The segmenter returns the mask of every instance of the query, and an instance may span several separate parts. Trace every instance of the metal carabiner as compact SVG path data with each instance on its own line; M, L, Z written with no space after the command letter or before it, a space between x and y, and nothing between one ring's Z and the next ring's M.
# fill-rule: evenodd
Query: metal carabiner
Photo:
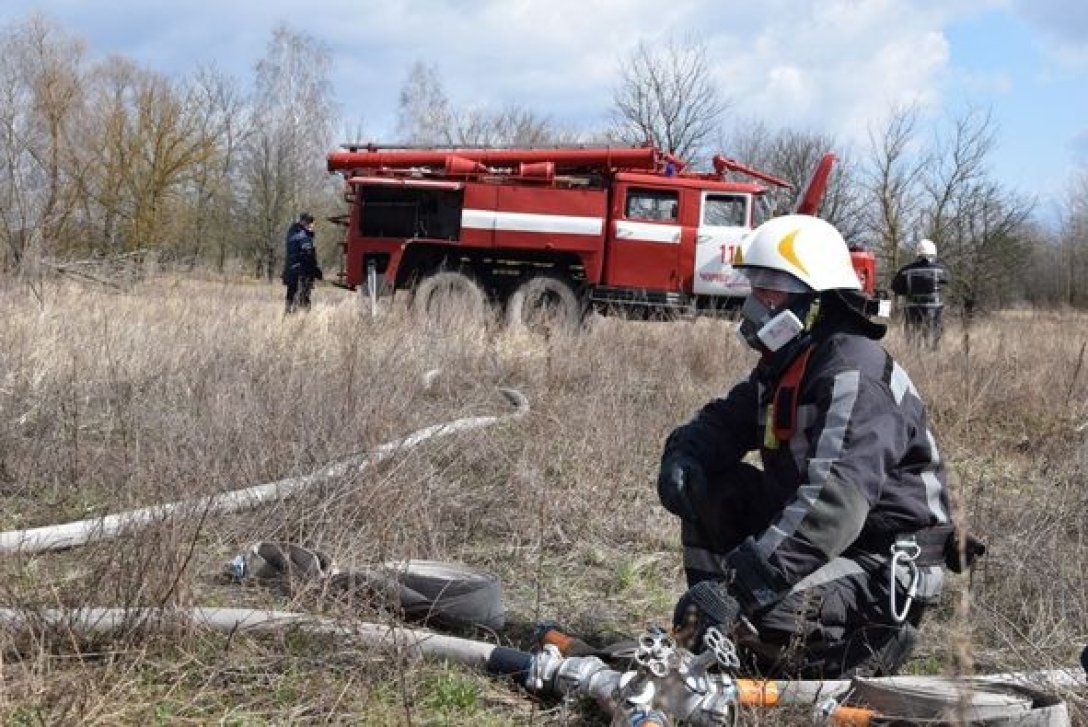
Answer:
M889 569L889 604L892 617L897 624L903 623L906 619L917 591L920 574L915 562L921 553L921 546L912 539L902 539L895 542L890 548L892 556ZM902 612L898 611L896 602L897 584L897 567L902 563L908 570L910 579Z

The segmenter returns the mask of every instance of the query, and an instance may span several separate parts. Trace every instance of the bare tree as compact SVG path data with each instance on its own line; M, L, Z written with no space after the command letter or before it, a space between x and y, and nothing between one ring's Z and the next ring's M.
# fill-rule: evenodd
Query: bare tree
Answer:
M79 177L79 213L84 232L79 240L73 240L67 252L71 254L112 254L135 248L136 244L131 234L132 202L125 194L131 187L130 178L135 168L140 151L140 141L134 131L138 112L136 106L141 84L149 80L144 71L123 57L113 56L100 63L88 73L84 88L88 98L86 110L79 118L77 132L80 143L76 145L74 154L85 173Z
M0 33L0 238L4 239L0 253L0 270L22 269L29 250L52 251L65 236L64 229L69 218L71 183L74 172L71 158L66 151L70 144L71 127L82 106L83 43L65 35L57 26L38 15L31 15L27 20Z
M1045 274L1049 276L1056 275L1058 279L1056 299L1063 303L1079 307L1088 307L1088 168L1083 168L1072 176L1065 200L1061 223L1053 246L1057 253L1056 264Z
M615 106L613 114L615 136L623 141L636 144L651 141L657 146L686 160L691 160L705 153L706 144L713 138L727 105L710 79L705 45L693 39L679 40L674 38L657 47L643 41L621 62L619 84L612 93Z
M572 136L556 130L550 119L518 104L510 104L495 112L483 107L455 108L449 100L436 67L417 60L399 94L398 123L399 136L404 143L410 144L440 146L541 146L556 143Z
M500 145L528 147L541 146L556 143L558 134L549 118L538 114L532 110L523 106L513 104L505 107L496 114L491 122L493 143Z
M398 129L401 140L408 144L431 145L453 144L452 127L452 117L449 101L435 65L416 61L413 65L399 95L398 120Z
M854 163L843 153L833 135L785 129L773 131L762 121L748 121L735 126L727 146L731 155L739 161L775 175L789 182L793 186L785 190L774 188L770 192L777 211L785 211L793 206L825 153L835 153L837 158L821 207L820 216L835 224L850 243L867 244L868 240L861 220L862 201L858 193Z
M339 188L323 168L335 115L328 82L328 53L311 39L278 28L259 67L253 102L244 104L232 80L208 70L177 83L142 68L124 57L113 56L85 70L82 42L65 36L52 24L35 15L24 22L0 29L0 270L24 269L31 250L62 257L120 253L150 248L191 263L210 258L220 267L236 253L237 240L249 241L247 252L265 274L272 275L288 219L300 209L330 207Z
M999 305L1004 305L1019 297L1023 291L1023 276L1030 254L1032 238L1027 224L1032 208L1031 204L1012 195L990 180L984 180L964 188L961 195L954 202L954 212L947 217L941 236L945 260L955 271L952 289L956 300L967 317Z
M494 145L496 143L493 136L493 116L487 109L479 107L468 107L452 112L448 121L449 125L445 134L446 144L465 147Z
M292 216L303 206L314 211L329 204L334 187L324 168L325 155L331 145L338 118L329 79L330 55L327 47L311 37L294 32L281 25L274 30L266 55L257 63L255 91L250 120L242 155L243 207L256 273L270 279L274 276L282 247L282 236Z
M190 194L194 171L214 154L216 139L205 125L199 97L192 89L140 68L124 58L112 57L101 64L89 75L86 89L89 96L88 110L81 116L78 153L83 169L80 181L85 228L90 234L84 236L81 243L94 252L114 254L151 249L169 250L176 246L179 222L191 202Z
M191 212L177 245L177 252L190 267L207 256L215 268L222 271L229 256L239 253L238 244L245 234L236 223L237 202L233 186L239 174L239 150L245 139L243 102L234 80L211 68L205 68L198 71L192 80L190 88L194 110L200 121L201 135L213 143L212 152L198 161L191 170Z
M953 270L953 295L967 316L996 304L1006 303L1022 287L1019 283L1029 258L1031 239L1026 225L1034 204L1005 190L990 177L987 164L994 147L995 134L990 113L972 109L952 120L952 131L948 139L939 139L921 174L923 212L920 219L925 236L936 240L945 260Z
M1088 307L1088 168L1082 168L1071 175L1056 224L1053 228L1035 230L1029 274L1026 278L1025 293L1029 300L1038 304L1065 305L1081 308Z
M1024 290L1020 282L1029 260L1033 235L1027 223L1033 205L1011 193L992 180L986 164L994 147L994 134L990 114L973 109L951 119L950 134L939 129L927 145L918 141L916 130L919 114L916 108L894 109L883 129L870 132L870 153L865 167L866 225L878 247L879 266L885 283L896 272L920 238L934 239L940 255L952 272L951 300L967 315L1007 301Z
M923 235L919 229L921 214L920 179L925 163L924 155L920 155L917 148L916 129L918 121L918 109L911 107L894 109L882 129L869 129L869 155L863 171L861 185L867 198L866 212L862 217L862 226L877 256L879 276L886 286L904 261L904 250Z
M137 119L135 131L138 136L141 150L137 164L129 178L129 195L132 201L132 224L134 244L144 248L157 247L170 248L175 246L179 213L194 201L184 194L191 186L193 176L215 155L216 141L204 124L202 101L195 89L177 86L161 78L150 78L141 89L136 109Z
M943 237L947 226L955 223L955 216L961 205L963 191L978 184L987 177L986 164L995 144L995 136L990 112L971 109L965 114L952 120L952 133L949 139L938 138L934 145L934 152L925 165L926 173L921 178L927 201L926 222L932 236Z

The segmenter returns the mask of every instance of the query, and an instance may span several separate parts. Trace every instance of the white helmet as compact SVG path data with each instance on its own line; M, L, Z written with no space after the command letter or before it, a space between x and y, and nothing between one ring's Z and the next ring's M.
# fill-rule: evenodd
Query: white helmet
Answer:
M849 249L843 237L833 225L817 217L795 214L773 218L754 229L743 241L734 259L733 266L760 278L756 270L776 271L788 274L802 283L811 291L821 291L837 289L861 290L861 286L856 272L852 264Z
M917 244L915 250L916 255L921 256L927 256L929 257L936 256L936 247L934 242L929 239L922 239Z

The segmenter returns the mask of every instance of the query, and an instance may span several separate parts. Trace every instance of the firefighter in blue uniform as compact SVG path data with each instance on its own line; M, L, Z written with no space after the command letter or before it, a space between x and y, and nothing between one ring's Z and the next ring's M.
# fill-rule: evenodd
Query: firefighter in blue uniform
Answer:
M314 217L306 212L299 214L298 220L289 227L285 241L285 259L282 280L286 288L286 305L285 312L289 314L300 308L306 310L310 309L312 288L315 280L321 280L323 276L322 271L318 265L314 240Z
M740 334L761 356L753 371L724 395L711 401L666 438L657 487L662 504L680 518L688 590L675 606L674 627L682 643L698 651L710 626L734 636L750 669L758 673L821 678L894 673L913 650L922 613L941 593L945 564L955 568L982 549L973 539L961 548L951 525L945 463L928 424L925 406L906 372L878 343L886 328L871 321L844 239L830 223L805 215L787 215L763 223L743 243L735 266L747 276L752 289L742 308ZM762 469L743 461L748 452L759 451Z
M949 281L948 269L936 258L936 247L933 241L924 238L915 246L916 260L897 271L892 282L892 292L905 298L904 313L904 323L907 340L938 348L943 331L943 315L944 303L942 291Z

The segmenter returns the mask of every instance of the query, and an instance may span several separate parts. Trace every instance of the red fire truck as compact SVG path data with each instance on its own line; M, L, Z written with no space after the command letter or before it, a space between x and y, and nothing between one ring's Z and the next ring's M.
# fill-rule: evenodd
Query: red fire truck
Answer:
M563 323L576 324L588 306L693 313L728 309L748 293L748 285L730 263L743 234L772 215L767 195L771 186L790 187L787 182L719 155L713 158L713 172L689 172L682 161L655 148L459 149L386 148L349 146L327 155L327 168L344 176L349 213L333 219L346 227L339 284L352 289L362 285L378 294L413 291L412 306L426 314L455 296L480 308L489 303L501 306L510 323L518 324L544 312ZM830 153L822 160L795 207L798 212L816 214L834 158ZM871 252L853 252L855 266L867 291L872 292L876 262ZM755 181L732 179L738 173Z

